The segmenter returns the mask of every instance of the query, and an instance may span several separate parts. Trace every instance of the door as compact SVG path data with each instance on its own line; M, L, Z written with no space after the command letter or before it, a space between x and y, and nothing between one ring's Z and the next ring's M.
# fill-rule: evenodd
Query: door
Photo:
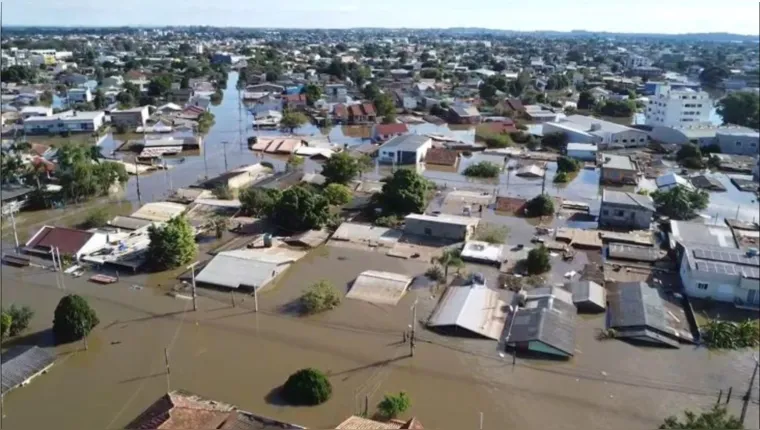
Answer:
M747 304L753 306L760 306L760 294L758 290L750 289L747 294Z

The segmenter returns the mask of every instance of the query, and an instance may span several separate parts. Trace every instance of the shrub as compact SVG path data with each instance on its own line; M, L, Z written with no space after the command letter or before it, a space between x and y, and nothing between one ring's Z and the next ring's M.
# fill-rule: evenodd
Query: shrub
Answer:
M90 331L99 324L99 320L95 312L84 298L75 294L70 294L61 299L54 312L53 331L57 343L66 343L78 340L89 334Z
M337 183L331 183L324 188L323 194L328 201L331 205L342 205L347 204L351 200L352 194L350 189L344 185Z
M557 172L566 172L570 173L579 171L581 166L577 160L564 156L560 156L557 160Z
M728 349L757 348L760 344L760 321L756 320L748 320L738 323L720 320L711 320L701 327L704 333L704 339L707 346L712 349Z
M34 315L34 313L29 306L18 307L15 305L11 305L9 309L2 313L10 318L10 324L8 328L8 332L9 336L13 337L19 334L28 327L29 323Z
M425 275L426 276L430 279L436 281L440 281L444 279L444 273L442 268L438 265L433 265L428 269L426 270Z
M493 244L503 244L506 240L509 231L508 227L483 224L481 223L476 230L474 236L476 240L487 242Z
M484 161L469 165L463 172L463 175L470 177L487 178L497 178L501 171L501 169L497 164L490 162Z
M529 251L526 261L526 267L529 274L534 275L541 274L550 270L551 266L549 258L549 252L547 248L543 246L536 248Z
M331 397L332 391L332 387L330 382L324 373L316 369L310 368L306 368L298 371L291 375L283 386L283 396L287 402L293 405L317 405L325 402Z
M480 129L476 131L476 140L482 141L490 148L504 148L512 146L512 140L509 134L503 134L493 133L489 131Z
M86 229L101 227L106 226L109 220L109 216L108 212L105 208L99 207L101 208L96 208L90 211L85 219L81 224L81 228Z
M0 315L0 339L4 339L8 333L12 324L12 318L8 313L3 311Z
M542 216L546 216L553 215L554 211L554 203L552 199L548 196L543 193L527 202L526 207L528 216L535 217Z
M322 280L312 285L301 297L301 303L305 313L312 314L321 312L332 309L339 305L341 301L341 297L340 294L334 286L327 281Z
M230 187L224 184L221 184L212 191L214 196L218 199L225 200L231 200L235 198L234 193Z
M558 183L566 183L569 181L569 177L567 173L563 171L559 171L555 176L553 180L553 182Z
M403 391L396 395L385 395L382 401L378 405L379 414L388 419L392 419L397 417L411 407L410 397Z

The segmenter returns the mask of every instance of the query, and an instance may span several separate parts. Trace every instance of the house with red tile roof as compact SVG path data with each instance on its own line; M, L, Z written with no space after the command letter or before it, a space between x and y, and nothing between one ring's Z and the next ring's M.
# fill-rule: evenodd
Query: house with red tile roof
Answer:
M348 105L342 104L336 104L333 109L333 117L336 122L344 124L354 125L359 124L374 123L377 118L376 110L372 103L364 102L366 103Z
M282 96L283 109L300 110L304 110L307 106L307 99L305 94L287 94Z
M388 421L377 421L358 416L351 416L345 420L336 427L336 430L384 430L401 429L424 430L424 428L418 419L414 417L406 421L397 419L392 419Z
M372 136L373 141L385 141L393 137L408 133L409 130L406 124L402 123L390 123L388 124L377 124L373 127Z
M26 253L44 256L50 255L50 251L57 248L61 255L69 256L77 260L84 256L99 250L103 248L107 243L107 235L100 233L62 227L49 226L45 225L39 230L32 237L25 245L24 250Z

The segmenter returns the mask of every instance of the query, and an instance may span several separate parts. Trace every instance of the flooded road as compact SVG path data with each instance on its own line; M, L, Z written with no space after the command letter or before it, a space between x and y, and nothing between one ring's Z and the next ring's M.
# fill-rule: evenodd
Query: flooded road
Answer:
M285 310L312 281L325 278L342 290L363 269L387 270L416 275L425 270L426 264L387 257L379 253L329 247L297 263L273 290L261 293L260 313L252 312L252 301L239 299L234 309L226 298L200 297L198 312L189 312L191 302L167 297L154 290L130 288L137 278L108 286L97 286L80 279L65 278L66 289L87 296L102 321L90 339L88 352L78 343L58 347L59 360L49 373L7 396L4 428L121 428L168 389L182 389L239 406L246 410L314 428L333 428L349 415L361 412L366 397L372 413L383 394L405 390L413 400L409 416L416 415L428 429L476 428L483 412L485 429L522 428L656 428L665 416L685 408L701 408L714 404L719 389L743 390L751 370L751 356L746 351L714 354L686 347L675 351L634 347L620 341L598 342L593 338L604 317L581 319L577 331L576 357L569 362L548 362L518 358L517 367L497 353L496 342L443 336L421 329L415 357L408 357L408 345L401 343L401 332L410 322L412 301L419 299L419 319L424 322L436 301L427 289L415 290L395 306L379 306L347 299L335 310L309 318L292 316ZM4 303L30 304L37 312L25 340L45 343L54 307L64 291L56 288L52 272L3 268L2 283ZM293 371L310 365L328 372L334 388L333 398L319 407L308 408L284 406L271 394ZM751 404L748 424L757 427L757 404ZM164 366L164 347L170 354L171 377L167 378ZM738 414L737 395L728 408ZM45 414L39 413L39 405L45 405Z

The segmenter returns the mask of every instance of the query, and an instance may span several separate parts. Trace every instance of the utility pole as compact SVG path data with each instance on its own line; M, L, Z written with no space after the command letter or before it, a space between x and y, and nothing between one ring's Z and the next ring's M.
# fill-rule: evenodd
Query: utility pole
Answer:
M135 158L134 165L135 169L136 181L136 190L138 199L138 203L140 206L142 205L140 185L139 178L140 174L139 167L137 162L137 158ZM146 131L144 126L143 128L143 146L147 145L147 136Z
M163 160L163 165L167 179L169 192L171 192L172 188L172 182L170 173L165 157Z
M257 294L258 287L254 286L253 290L254 302L254 310L257 314L258 312L258 292Z
M167 393L171 392L170 391L170 366L168 348L164 348L165 363L166 371L167 389Z
M84 325L85 324L82 324L83 336L83 342L84 348L87 352L88 348L87 335L88 334Z
M415 347L416 324L417 319L416 316L416 311L417 301L416 299L412 307L412 319L411 323L410 350L410 356L414 357Z
M739 214L741 206L742 205L738 205L737 208L735 218L737 221L739 218Z
M760 357L756 356L754 369L750 380L748 389L743 397L743 401L741 413L740 418L742 425L744 424L747 410L752 395L754 384L758 370L758 367L760 367Z
M546 176L546 172L544 170L544 173L542 183L542 189L541 194L544 195L545 193Z
M227 145L230 143L227 141L223 141L220 143L222 143L224 150L224 154L225 172L229 171L228 170L227 151Z
M241 91L239 86L237 87L238 105L238 134L239 144L241 152L243 151L243 103Z
M16 225L15 220L15 212L16 212L18 208L17 208L16 204L12 204L9 211L14 237L15 244L15 248L17 255L19 252L20 248Z
M197 312L197 296L196 291L195 270L195 266L200 262L196 262L192 264L186 269L191 270L192 290L192 294L193 310Z

